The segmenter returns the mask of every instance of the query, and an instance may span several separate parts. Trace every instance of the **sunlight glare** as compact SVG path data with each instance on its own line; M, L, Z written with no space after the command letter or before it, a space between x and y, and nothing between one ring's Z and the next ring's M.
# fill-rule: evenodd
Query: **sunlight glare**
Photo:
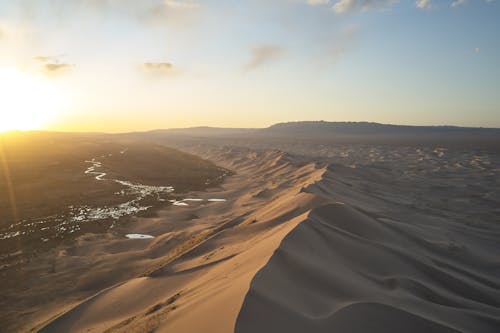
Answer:
M45 79L14 69L9 68L7 69L0 69L0 132L12 130L28 130L39 129L48 124L63 108L63 97L55 85Z

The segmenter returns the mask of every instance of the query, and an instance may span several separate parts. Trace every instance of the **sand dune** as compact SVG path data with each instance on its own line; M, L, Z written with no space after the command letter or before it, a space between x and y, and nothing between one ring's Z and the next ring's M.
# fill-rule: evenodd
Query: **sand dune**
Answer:
M238 163L231 158L226 160L239 172L225 182L224 187L204 193L188 195L200 199L189 203L187 207L171 207L152 218L141 218L135 223L136 229L128 227L128 231L139 234L154 235L154 239L126 240L109 236L105 242L82 241L74 247L65 250L66 255L59 259L58 267L81 265L83 257L92 270L76 279L85 281L84 287L89 297L77 304L60 302L68 296L57 296L61 301L47 306L45 312L40 312L28 326L35 327L43 332L67 332L102 331L112 328L116 331L147 331L152 329L185 332L191 331L195 327L212 327L212 331L232 331L240 308L253 276L268 260L283 238L295 225L303 220L312 208L325 202L322 198L301 190L320 179L326 169L310 164L291 164L283 153L274 151L255 155L253 151L237 152L227 152L240 156ZM259 198L255 195L264 188L271 188L276 195L271 198ZM65 292L82 296L82 287L70 288ZM71 278L76 272L71 269L58 274ZM91 297L90 290L103 289L106 285L111 287ZM122 275L117 275L109 265L121 267ZM213 313L214 308L227 319L222 320ZM128 268L131 272L128 278L122 272ZM110 274L111 279L102 279L105 273ZM190 316L199 313L195 322ZM120 232L119 225L114 232Z
M437 238L444 237L433 230L388 220L379 220L364 214L344 204L337 203L323 206L316 209L286 237L269 262L254 278L238 319L235 332L270 332L274 331L303 332L496 332L500 326L500 281L494 265L496 255L478 256L474 248L455 248L451 244L439 243ZM486 251L488 240L485 236L485 247L479 238L472 245ZM416 235L415 229L421 233Z
M26 327L39 329L44 332L346 332L496 332L500 324L500 285L497 250L500 230L485 220L481 223L465 224L454 217L445 204L439 206L439 192L432 197L435 206L415 207L415 193L407 189L424 190L424 186L409 187L384 169L311 163L310 159L273 150L258 150L234 147L195 145L187 149L236 172L219 188L203 193L190 193L185 197L198 199L182 207L173 206L154 217L142 217L127 227L127 231L156 237L137 241L109 235L106 242L89 241L66 250L58 265L76 265L75 261L85 257L93 271L78 278L72 270L61 276L86 279L85 285L67 293L79 295L79 300L63 295L48 305L46 312L33 316ZM110 265L119 266L123 273L116 275ZM106 281L102 276L109 273L115 278Z

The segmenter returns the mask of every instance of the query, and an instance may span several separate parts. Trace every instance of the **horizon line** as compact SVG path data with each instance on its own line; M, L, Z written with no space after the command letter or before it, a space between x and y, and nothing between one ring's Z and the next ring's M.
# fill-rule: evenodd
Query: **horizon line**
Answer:
M467 126L443 124L423 125L405 124L385 123L370 121L339 121L317 120L301 120L293 121L287 121L277 122L265 127L230 127L216 126L200 125L185 127L173 127L157 128L138 130L108 131L78 130L62 130L40 129L12 130L0 131L0 135L11 133L28 133L32 132L55 133L95 134L123 134L140 133L160 131L179 130L202 129L240 130L258 130L267 129L277 125L286 124L313 123L350 124L370 124L386 126L424 128L446 128L486 130L500 130L500 127Z

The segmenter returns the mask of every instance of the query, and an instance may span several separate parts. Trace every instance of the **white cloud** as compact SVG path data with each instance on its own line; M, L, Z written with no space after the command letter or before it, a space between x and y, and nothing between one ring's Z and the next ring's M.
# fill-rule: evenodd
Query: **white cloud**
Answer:
M343 13L351 10L355 7L356 3L356 0L341 0L334 4L333 9L336 13Z
M416 6L421 9L431 8L431 1L429 0L417 0L416 2Z
M193 1L189 1L171 0L165 0L164 2L166 6L170 8L187 9L195 9L200 7L199 3Z
M335 4L333 5L332 10L336 13L345 13L356 9L367 10L375 8L383 8L391 5L395 3L399 2L399 0L337 0Z
M329 0L306 0L307 4L314 5L324 5L329 3L331 1Z

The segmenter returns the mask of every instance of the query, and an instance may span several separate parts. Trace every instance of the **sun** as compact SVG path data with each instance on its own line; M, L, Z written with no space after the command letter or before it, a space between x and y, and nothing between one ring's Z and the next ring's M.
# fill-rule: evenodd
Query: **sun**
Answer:
M32 130L42 128L50 122L56 115L62 111L63 105L63 97L55 85L54 85L46 79L15 69L8 68L4 69L0 69L0 132L15 130Z

